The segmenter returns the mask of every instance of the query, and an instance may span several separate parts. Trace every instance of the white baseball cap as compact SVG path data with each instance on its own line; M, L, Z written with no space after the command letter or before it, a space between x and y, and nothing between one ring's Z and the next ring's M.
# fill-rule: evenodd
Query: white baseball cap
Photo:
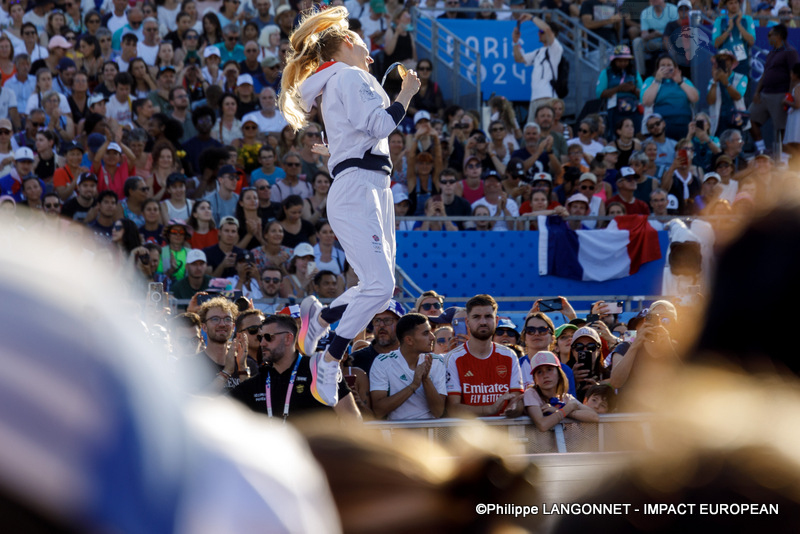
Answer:
M186 264L191 264L195 262L200 261L207 263L207 258L205 254L202 250L198 249L192 249L187 252L186 259Z
M16 150L14 154L14 161L22 161L27 160L34 161L34 153L30 148L26 147L21 147Z

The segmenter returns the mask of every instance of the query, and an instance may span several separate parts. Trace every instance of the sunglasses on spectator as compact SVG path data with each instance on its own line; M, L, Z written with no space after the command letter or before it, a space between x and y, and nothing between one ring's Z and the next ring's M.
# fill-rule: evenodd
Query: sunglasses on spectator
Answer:
M198 39L198 35L197 35L191 34L193 35L186 35L184 36L184 40L196 40Z
M8 135L12 132L11 131L6 129L2 129L1 131L0 129L0 135Z
M256 336L257 335L260 328L260 325L253 325L255 326L248 327L243 329L246 333L252 336Z
M117 231L121 230L123 229L123 225L121 223L117 223L112 226L112 230Z
M269 186L267 186L261 185L263 186L258 186L257 189L259 191L263 191L269 189Z
M599 345L595 343L590 343L586 344L580 343L576 343L571 347L576 351L580 352L584 351L588 351L593 352L599 348Z
M517 332L513 330L509 329L499 329L495 331L497 335L502 336L517 337Z
M247 126L243 126L242 129L245 130L257 130L257 126L253 125L249 125Z
M49 204L51 203L46 203L45 202L44 207L50 209L55 209L61 206L57 203Z
M281 278L275 277L264 277L263 276L262 281L266 283L270 283L277 284L281 282Z
M283 331L285 332L279 332L272 334L262 334L256 335L256 339L260 342L262 342L262 340L266 340L268 343L272 341L276 336L291 333L287 331Z
M230 325L234 323L232 317L228 316L222 317L216 316L206 318L206 323L212 325L216 325L221 322L226 325Z
M141 20L132 20L128 22L131 27L137 27L141 25L143 21Z
M43 127L45 123L43 122L31 122L31 125L37 128L39 128Z
M186 232L184 230L180 229L173 229L169 231L170 236L171 235L180 236L185 236L186 234Z
M306 132L305 136L316 137L320 137L321 139L321 135L320 132Z
M663 122L662 120L658 120L647 124L647 128L651 128L657 126Z
M525 333L531 335L538 334L542 334L553 333L549 327L542 327L526 326L524 330Z
M418 67L417 70L417 72L427 72L432 70L432 68L430 67Z
M440 184L445 185L455 184L457 181L454 179L448 179L446 180L440 180Z
M291 162L286 162L285 161L284 166L293 167L299 167L302 165L298 162L299 163Z
M496 127L490 129L490 132L498 132L505 131L505 128L503 127Z
M467 168L472 169L477 168L481 168L481 164L477 163L478 164L472 163L471 163L467 165Z
M591 186L580 186L580 188L579 189L583 191L594 190L594 186L593 185Z
M582 128L578 130L580 131L578 132L583 133L590 133L590 130Z
M434 303L425 303L421 305L421 308L426 311L430 311L432 309L439 310L443 307L440 303L436 302Z

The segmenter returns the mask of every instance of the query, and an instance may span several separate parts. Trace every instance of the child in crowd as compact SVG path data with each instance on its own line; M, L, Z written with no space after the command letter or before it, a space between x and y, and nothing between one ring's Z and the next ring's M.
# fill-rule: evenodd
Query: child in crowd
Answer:
M607 384L599 384L589 388L584 399L583 404L593 409L598 414L605 414L613 412L615 409L616 394L614 389Z
M580 404L577 399L568 393L568 382L557 357L550 351L540 351L535 354L531 362L533 383L524 393L524 401L525 409L539 431L547 431L567 417L584 422L599 422L598 414L590 406Z
M278 180L283 179L286 175L285 171L281 168L275 165L276 157L275 149L265 143L259 150L258 160L261 165L261 167L253 171L250 176L250 185L255 184L256 181L263 178L267 180L270 186L273 186Z
M583 164L583 150L580 144L572 144L574 145L569 145L567 153L568 161L564 166L564 171L568 168L574 168L579 169L581 174L589 172L589 167Z

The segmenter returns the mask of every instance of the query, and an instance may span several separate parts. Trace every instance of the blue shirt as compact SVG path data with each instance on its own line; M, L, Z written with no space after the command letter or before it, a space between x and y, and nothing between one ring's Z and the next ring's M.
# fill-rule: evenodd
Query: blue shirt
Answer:
M243 62L245 59L244 48L242 44L237 43L232 51L228 50L225 45L223 41L214 45L220 50L221 58L221 66L224 66L225 63L230 60L233 60L239 63Z
M277 180L285 178L286 175L284 170L279 167L275 167L275 171L270 174L265 174L261 168L259 168L253 171L250 176L250 185L254 185L257 180L262 179L266 179L271 187L276 184Z
M653 111L660 114L668 123L675 121L688 123L692 116L692 108L691 103L683 89L671 79L662 79L658 92L653 105ZM642 97L650 86L655 82L655 77L649 77L644 83L641 93ZM683 81L691 87L695 87L688 78L684 78Z
M737 25L733 25L729 38L720 45L719 50L729 50L734 53L739 63L735 71L744 74L749 74L749 54L750 46L742 38L741 33ZM726 17L719 16L715 19L712 34L712 43L727 30L727 26L730 15ZM755 39L755 25L753 19L747 15L742 15L741 20L742 25L749 34ZM725 27L721 26L724 22Z
M3 86L3 90L9 90L17 96L18 103L23 102L25 106L18 106L18 112L23 114L26 113L28 98L35 92L36 77L29 74L25 82L19 82L16 74L7 80Z

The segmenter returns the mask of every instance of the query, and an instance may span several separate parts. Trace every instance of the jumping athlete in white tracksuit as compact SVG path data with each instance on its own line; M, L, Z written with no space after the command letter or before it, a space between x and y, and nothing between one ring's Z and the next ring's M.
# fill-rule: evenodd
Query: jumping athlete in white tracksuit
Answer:
M419 80L413 71L408 72L397 100L392 104L380 85L367 71L372 60L365 44L356 34L346 29L346 10L334 8L304 21L292 37L293 47L302 49L298 54L298 63L308 58L310 45L321 55L332 48L331 42L339 43L337 49L321 60L328 60L300 83L300 96L306 112L310 111L317 98L321 95L321 109L329 144L330 156L328 166L334 181L328 196L327 213L332 228L343 247L348 261L359 278L358 285L348 290L325 310L316 298L308 297L301 304L302 327L299 336L301 350L309 355L315 354L317 342L327 331L330 323L340 320L336 333L326 353L313 356L311 365L314 376L310 390L324 404L337 404L336 382L341 378L339 363L350 341L368 325L374 315L386 309L393 294L396 244L392 193L390 187L391 163L387 138L403 118L410 99L419 90ZM341 17L341 22L331 21L335 17ZM305 36L301 43L298 35Z

